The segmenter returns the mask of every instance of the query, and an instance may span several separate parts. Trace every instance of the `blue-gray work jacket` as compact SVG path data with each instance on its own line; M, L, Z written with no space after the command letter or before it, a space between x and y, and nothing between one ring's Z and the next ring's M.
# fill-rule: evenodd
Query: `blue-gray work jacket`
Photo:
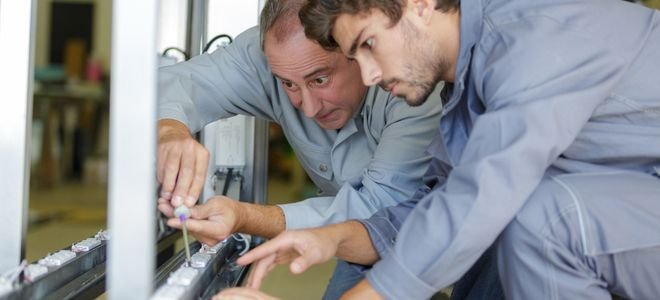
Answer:
M369 281L384 297L391 299L424 299L459 279L498 236L516 214L544 177L556 174L604 172L624 170L658 175L660 168L660 12L634 4L615 0L465 0L461 2L460 49L454 83L445 90L447 96L439 134L429 149L434 158L427 178L430 186L420 190L412 200L378 213L364 222L381 259L366 276ZM610 238L607 245L594 243L587 254L603 253L607 249L624 249L626 239L617 239L617 221L599 226ZM650 247L660 245L658 226L649 226L636 233L647 238ZM660 195L649 195L649 199L660 201ZM620 218L619 212L612 212L612 220Z

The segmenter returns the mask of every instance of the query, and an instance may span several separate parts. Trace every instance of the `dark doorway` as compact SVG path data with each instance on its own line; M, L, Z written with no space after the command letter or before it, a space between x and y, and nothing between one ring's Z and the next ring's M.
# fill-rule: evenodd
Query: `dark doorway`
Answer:
M84 44L84 52L89 54L91 49L93 26L93 4L89 3L70 3L54 2L51 7L50 38L50 47L49 60L51 64L62 64L64 61L64 53L67 43L72 40L82 40Z

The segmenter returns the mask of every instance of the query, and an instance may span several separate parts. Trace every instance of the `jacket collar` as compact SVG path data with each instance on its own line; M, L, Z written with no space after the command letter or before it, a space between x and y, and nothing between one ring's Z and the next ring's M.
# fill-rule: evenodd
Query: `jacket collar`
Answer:
M443 115L452 110L460 100L465 88L466 76L468 76L468 72L472 57L472 50L481 37L483 20L483 1L489 0L462 0L460 6L460 43L459 54L456 67L455 83L446 85L446 91L443 91L448 97L444 106Z

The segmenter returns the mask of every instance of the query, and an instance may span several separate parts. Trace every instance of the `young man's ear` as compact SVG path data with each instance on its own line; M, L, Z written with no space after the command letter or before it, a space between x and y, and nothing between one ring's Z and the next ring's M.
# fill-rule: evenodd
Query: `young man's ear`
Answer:
M425 23L430 22L431 16L435 9L436 4L436 0L408 0L408 8L411 9L413 14L421 19Z

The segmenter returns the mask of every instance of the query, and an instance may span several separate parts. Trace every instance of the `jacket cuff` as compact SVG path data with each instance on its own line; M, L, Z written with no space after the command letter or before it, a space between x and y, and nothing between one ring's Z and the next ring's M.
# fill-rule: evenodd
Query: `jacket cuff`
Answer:
M394 246L398 232L397 228L395 228L387 218L377 214L368 219L358 220L367 230L372 243L376 251L381 258Z
M299 203L294 203L278 205L282 210L284 214L285 222L285 230L299 229L303 228L307 228L311 227L311 220L308 220L309 210L309 206L305 204Z
M386 299L430 299L437 291L437 289L429 285L406 268L404 263L399 260L393 252L389 252L367 273L366 278L373 288L382 296Z

